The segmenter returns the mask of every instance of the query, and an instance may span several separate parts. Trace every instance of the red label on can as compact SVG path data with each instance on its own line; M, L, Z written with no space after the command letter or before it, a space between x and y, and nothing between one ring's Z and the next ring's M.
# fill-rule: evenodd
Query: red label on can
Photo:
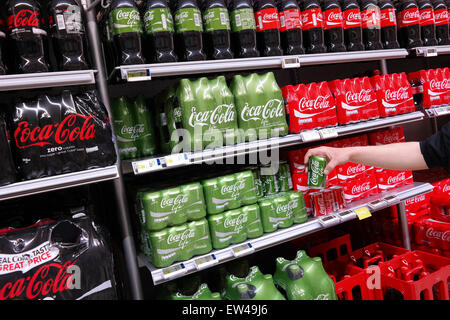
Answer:
M330 9L323 12L324 22L324 29L326 30L339 27L342 28L343 26L343 14L341 10L342 9L336 8L334 9Z
M259 32L272 29L280 29L280 22L277 9L275 8L271 8L269 9L265 9L255 12L256 27L256 31Z
M323 16L322 12L320 8L315 8L307 10L306 10L302 12L302 22L303 30L308 30L314 28L319 28L323 27Z
M418 8L412 8L401 11L400 13L399 13L397 18L399 27L401 28L406 27L411 25L420 24L420 14Z
M396 26L396 20L395 9L393 8L389 8L381 10L380 14L381 26L382 28L392 26Z
M38 27L40 26L39 17L39 12L26 9L22 9L17 13L8 17L8 25L9 29L18 28L25 28Z
M420 10L420 25L422 26L431 25L435 24L435 17L433 8L428 8Z
M435 18L435 22L436 26L442 25L449 24L449 18L448 11L444 9L441 9L434 11Z
M356 27L360 27L362 26L361 17L361 13L359 9L351 9L343 12L344 25L344 29L347 29Z
M369 8L365 10L361 11L361 14L362 26L364 29L369 28L380 28L381 26L380 15L380 11L378 7L374 8Z
M289 9L283 11L279 13L280 23L280 31L282 32L293 29L301 29L302 25L301 14L299 9Z

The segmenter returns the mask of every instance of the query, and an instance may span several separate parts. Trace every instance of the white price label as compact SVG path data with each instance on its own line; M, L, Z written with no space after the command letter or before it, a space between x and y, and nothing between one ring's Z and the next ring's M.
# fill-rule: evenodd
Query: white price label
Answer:
M300 66L300 61L298 57L283 57L282 60L282 67L283 69L292 68L299 68Z
M377 210L386 206L387 204L387 203L384 199L380 199L378 200L372 201L368 206L373 210Z
M167 167L177 166L180 165L189 164L189 157L187 153L181 153L179 154L173 154L165 157L165 162L166 160Z
M214 254L213 254L206 256L195 260L195 265L197 269L198 270L202 270L218 263L218 260Z
M345 221L354 219L354 218L356 214L352 211L349 210L339 213L339 216L342 221Z
M307 142L316 141L321 139L321 137L318 131L314 130L307 130L309 131L304 131L300 133L300 135L302 139L303 142Z
M449 109L446 105L446 107L441 107L434 109L437 116L440 116L445 115L449 113Z
M438 55L437 49L433 47L434 48L426 48L424 51L424 57L434 57Z
M144 68L146 69L128 70L126 71L125 78L128 82L143 81L147 80L151 80L151 72L149 68Z
M337 128L327 128L319 130L319 133L323 140L324 139L328 139L338 137L338 133L336 129Z
M396 203L397 201L397 197L395 196L387 196L389 197L385 197L384 200L385 201L390 204L392 203Z
M250 253L254 252L254 249L251 243L246 243L232 248L233 255L236 257L239 257L250 254Z
M186 273L186 269L184 265L185 264L180 263L182 264L178 264L165 268L162 270L164 279L172 279L182 274Z
M158 170L162 169L163 167L161 159L157 158L153 158L155 159L151 159L134 162L132 163L134 174L140 174Z
M336 216L332 215L327 215L329 216L321 217L319 221L323 226L328 226L336 224L340 221L339 220Z

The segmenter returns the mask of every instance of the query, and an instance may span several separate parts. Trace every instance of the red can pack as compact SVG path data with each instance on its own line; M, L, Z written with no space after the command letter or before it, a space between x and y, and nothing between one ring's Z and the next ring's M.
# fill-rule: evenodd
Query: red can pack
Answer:
M414 111L415 109L411 86L407 79L406 74L402 73L400 74L376 75L370 79L373 86L377 93L378 105L380 116L385 117Z
M421 246L426 246L440 249L445 251L450 250L450 223L443 222L432 219L423 219L423 220L415 222L413 226L414 240L415 244Z
M334 192L334 197L339 211L347 207L346 201L344 197L344 187L342 186L333 186L329 188Z
M289 150L287 153L288 162L289 162L291 170L292 173L299 172L303 172L305 171L305 167L304 158L309 148L300 148L302 149L293 150Z
M327 215L327 210L325 205L325 201L324 197L323 192L314 192L310 194L310 200L313 212L313 217L318 217Z
M344 184L347 180L356 179L357 179L364 176L365 175L371 175L375 173L374 168L375 167L349 162L342 165L337 166L337 178L340 184Z
M421 212L419 211L427 210L430 206L430 198L429 194L424 194L406 200L405 203L406 212L409 214L414 213Z
M334 191L330 189L324 189L322 192L324 200L324 202L327 214L331 214L332 213L337 212L339 207L335 199Z
M379 114L376 95L368 77L356 78L352 79L336 80L329 82L329 86L336 100L338 122L341 124L346 124L363 120L367 120L379 117Z
M292 181L294 190L304 192L308 191L308 186L307 188L308 183L307 182L308 178L308 174L305 172L296 172L292 174Z
M336 104L326 81L319 83L311 83L307 85L301 84L295 86L289 85L282 88L282 92L285 100L288 104L289 112L289 128L292 133L297 133L304 130L337 125Z
M404 131L402 127L395 127L395 128L384 130L379 131L371 133L368 134L369 142L370 145L382 145L402 142L406 142L405 141Z
M400 187L407 184L413 183L412 171L385 170L381 173L377 173L377 177L378 187L381 192L389 190Z
M450 178L446 179L433 183L434 189L430 196L430 200L432 204L439 206L450 206Z
M344 198L346 202L353 202L357 200L362 199L374 194L378 193L378 190L376 178L373 174L370 176L365 176L359 179L347 180L343 186L343 190Z
M423 98L422 105L424 108L428 108L441 105L450 104L450 68L444 68L438 69L422 70L408 74L408 79L412 80L414 79L418 79L422 85L423 91Z

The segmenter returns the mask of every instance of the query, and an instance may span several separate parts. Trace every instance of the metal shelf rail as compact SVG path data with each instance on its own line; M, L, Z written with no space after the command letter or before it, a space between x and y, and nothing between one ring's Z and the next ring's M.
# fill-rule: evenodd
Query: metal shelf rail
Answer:
M128 82L145 81L153 79L151 78L207 73L238 71L244 71L257 69L278 68L286 69L291 68L298 68L302 66L340 63L364 61L376 61L382 59L392 59L403 58L409 55L407 49L393 49L391 50L359 51L355 52L329 53L319 54L301 55L249 58L221 60L213 60L189 62L185 62L120 66L116 67L110 75L110 79L114 79L117 75L121 79Z
M444 105L442 106L429 108L424 110L428 117L429 118L434 118L450 114L450 105Z
M46 192L72 187L93 183L116 179L118 176L118 167L115 165L108 167L76 172L54 176L26 181L15 183L1 187L0 188L0 201L20 197Z
M8 75L0 76L0 91L5 91L20 90L42 88L50 87L73 86L95 84L95 70L84 70L80 71L71 71L51 72L41 73Z
M419 111L385 118L376 119L338 127L305 131L299 134L292 134L282 137L243 143L195 152L174 154L146 159L128 160L122 162L122 169L125 174L133 173L137 175L169 169L235 157L241 155L265 151L270 149L286 147L314 141L324 140L394 125L407 123L424 119L424 114Z
M424 47L419 47L411 49L411 53L415 54L416 56L425 57L434 57L440 55L450 54L450 45L446 45L442 46Z
M287 241L355 219L359 217L360 220L368 216L367 212L373 213L391 206L401 204L404 200L433 191L433 185L426 183L416 183L411 184L385 192L354 202L347 208L331 215L318 218L311 218L307 222L273 232L265 234L259 238L248 240L242 243L219 250L215 250L207 254L198 256L186 261L177 263L165 268L155 268L148 260L145 255L139 254L139 260L140 266L148 268L151 273L154 285L156 285L197 272L228 261L274 246Z

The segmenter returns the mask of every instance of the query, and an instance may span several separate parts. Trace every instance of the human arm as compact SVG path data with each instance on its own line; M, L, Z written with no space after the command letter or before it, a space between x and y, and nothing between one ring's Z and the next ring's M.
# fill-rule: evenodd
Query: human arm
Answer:
M311 149L307 152L304 159L307 164L311 155L325 156L328 160L328 164L325 170L325 174L329 174L336 166L347 162L351 162L394 170L418 170L429 169L421 152L420 142L408 142L406 143L396 143L392 144L375 146L355 147L340 148L322 147Z

